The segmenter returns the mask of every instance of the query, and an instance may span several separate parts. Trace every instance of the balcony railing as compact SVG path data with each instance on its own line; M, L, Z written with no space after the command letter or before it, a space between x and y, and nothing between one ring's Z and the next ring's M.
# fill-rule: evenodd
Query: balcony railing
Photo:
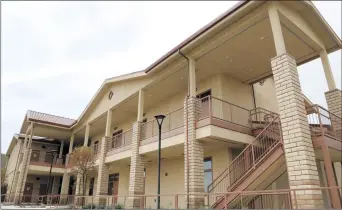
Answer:
M183 107L164 115L166 116L163 122L162 127L162 131L160 132L164 133L169 132L175 130L184 126L184 112ZM153 120L147 122L143 124L142 129L143 129L142 133L143 135L142 140L148 139L150 138L158 135L158 126L157 122L154 118Z
M107 150L108 152L114 150L131 144L132 142L132 129L131 129L116 135L112 137L107 139Z
M342 123L341 118L333 114L324 108L318 105L314 105L307 108L306 107L307 114L307 118L308 120L311 133L312 136L317 136L326 135L334 138L341 141L342 140L341 136L342 130Z
M65 167L65 155L62 155L60 159L58 154L53 157L53 155L51 153L37 150L32 150L30 161L30 165L49 166L50 166L52 162L54 168L55 167Z
M242 126L250 128L251 127L250 122L250 110L223 100L221 99L216 98L212 96L207 96L200 99L201 105L200 104L201 109L199 119L200 120L207 118L212 118Z
M93 155L97 158L100 152L100 145L99 144L95 144L90 146L91 152L92 156Z

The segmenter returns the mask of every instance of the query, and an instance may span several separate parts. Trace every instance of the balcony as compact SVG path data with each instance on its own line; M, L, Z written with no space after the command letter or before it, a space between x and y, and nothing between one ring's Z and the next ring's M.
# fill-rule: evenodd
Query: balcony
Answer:
M107 138L107 155L109 155L125 151L130 149L131 148L132 138L132 129L130 129L122 133L116 135L110 138Z
M31 172L38 171L48 171L48 168L50 168L52 163L52 167L56 169L63 169L65 168L65 156L63 155L60 159L58 155L57 154L54 158L53 155L50 153L49 153L42 151L36 150L32 150L30 161L29 165L31 166L29 168ZM55 172L59 172L59 170L58 171Z
M329 147L334 149L341 150L342 144L342 123L341 118L331 113L324 108L318 105L313 105L306 108L308 123L309 121L309 126L314 145L314 146L319 147L318 144L320 140L325 142Z
M184 111L183 107L178 109L177 109L165 115L166 116L163 122L162 127L161 134L162 132L161 138L164 139L179 135L183 133L184 131L183 127L184 125ZM142 125L142 134L143 136L140 145L145 145L154 142L158 141L158 131L159 133L158 124L155 118L152 120L147 122Z
M197 137L204 140L215 139L226 141L226 142L235 144L250 144L254 140L254 136L258 135L270 120L274 119L278 114L262 108L257 108L250 110L240 106L218 98L210 96L206 96L206 97L199 99L200 105L200 112L197 124Z

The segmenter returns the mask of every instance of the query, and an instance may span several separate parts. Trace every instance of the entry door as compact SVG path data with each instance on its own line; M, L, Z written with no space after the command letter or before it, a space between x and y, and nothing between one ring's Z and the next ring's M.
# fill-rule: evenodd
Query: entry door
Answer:
M39 195L40 196L45 196L43 197L38 198L42 200L41 201L44 203L46 203L47 187L47 184L40 184Z
M123 142L122 144L123 137L122 139L122 134L123 130L119 130L119 131L113 133L113 137L116 137L114 138L113 138L112 143L113 145L112 146L113 148L117 148L121 146L122 146Z
M108 194L109 195L118 195L118 191L119 179L119 174L117 173L118 174L113 174L109 176ZM114 201L115 204L117 202L117 198L115 198Z
M197 95L197 99L198 97L201 101L201 117L205 117L209 116L209 112L210 104L209 106L210 101L209 99L211 95L211 90L208 90L202 93Z
M24 197L23 201L26 202L31 202L33 190L33 183L26 183L25 186L24 191L23 193Z

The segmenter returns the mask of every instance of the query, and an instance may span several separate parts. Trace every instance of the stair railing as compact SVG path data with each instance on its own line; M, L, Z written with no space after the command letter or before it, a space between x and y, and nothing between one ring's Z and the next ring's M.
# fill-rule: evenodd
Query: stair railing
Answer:
M226 192L227 190L231 190L242 178L252 170L280 143L282 143L282 139L281 128L280 122L279 115L274 113L264 113L264 125L266 125L263 130L259 133L252 143L247 146L232 162L227 169L226 169L207 187L207 192L211 194L207 197L209 206L213 204L220 200L223 196L215 196L215 192L218 193Z

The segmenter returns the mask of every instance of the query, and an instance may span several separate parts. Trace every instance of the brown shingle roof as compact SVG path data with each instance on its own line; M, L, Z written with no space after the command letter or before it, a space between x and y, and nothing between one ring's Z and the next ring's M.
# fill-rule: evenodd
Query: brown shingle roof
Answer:
M53 115L29 110L27 113L27 118L32 121L39 122L47 124L59 126L69 128L77 122L77 120L72 119Z

